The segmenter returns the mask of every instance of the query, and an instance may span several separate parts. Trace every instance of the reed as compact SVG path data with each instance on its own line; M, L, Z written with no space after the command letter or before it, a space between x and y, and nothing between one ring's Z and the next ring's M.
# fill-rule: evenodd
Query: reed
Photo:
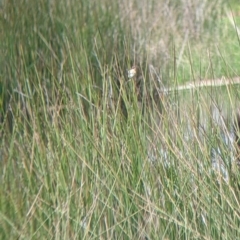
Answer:
M2 30L0 34L0 164L0 239L237 239L239 235L239 172L234 163L238 146L235 142L238 131L234 132L234 121L239 101L239 87L238 83L239 69L239 45L236 28L232 25L225 11L231 8L223 1L175 1L107 1L70 1L66 0L52 1L9 0L0 2L0 15ZM140 66L140 74L129 81L127 72L134 64ZM220 79L225 75L225 81L200 81L196 79ZM237 27L239 19L237 13L232 12ZM187 84L188 79L195 79L194 85ZM163 90L168 89L167 95ZM225 85L216 87L220 83Z

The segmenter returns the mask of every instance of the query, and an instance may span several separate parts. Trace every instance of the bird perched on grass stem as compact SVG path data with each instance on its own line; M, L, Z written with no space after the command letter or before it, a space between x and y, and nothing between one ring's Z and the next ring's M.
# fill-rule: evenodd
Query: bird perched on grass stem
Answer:
M159 82L160 84L159 79L155 79L153 73L152 75L150 71L150 67L146 64L143 64L143 68L139 65L134 65L131 69L127 71L128 81L133 81L135 86L135 94L136 92L139 107L141 107L143 112L148 112L154 109L155 112L162 112L162 107L163 93L160 89Z

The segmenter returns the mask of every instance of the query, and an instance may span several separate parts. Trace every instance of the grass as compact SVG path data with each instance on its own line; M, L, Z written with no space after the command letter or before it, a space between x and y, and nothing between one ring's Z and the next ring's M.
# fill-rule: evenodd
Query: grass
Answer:
M239 235L239 171L233 158L236 153L234 144L229 144L227 139L231 138L235 113L239 100L239 86L206 88L180 92L176 91L164 96L157 94L157 100L151 93L163 84L173 86L192 80L225 76L230 78L239 75L239 41L235 30L224 11L232 6L239 6L236 2L227 6L223 2L207 3L204 7L199 0L190 8L185 0L178 3L171 1L142 1L141 7L136 0L110 3L105 0L100 3L92 1L58 1L58 3L41 0L35 3L27 0L19 0L17 4L13 1L2 1L0 8L0 18L3 29L0 33L1 50L0 65L1 70L0 95L1 99L0 160L0 239L237 239ZM140 64L143 75L141 85L142 97L139 102L135 81L127 81L126 72L135 63ZM206 14L196 12L200 5ZM238 15L233 11L237 23Z

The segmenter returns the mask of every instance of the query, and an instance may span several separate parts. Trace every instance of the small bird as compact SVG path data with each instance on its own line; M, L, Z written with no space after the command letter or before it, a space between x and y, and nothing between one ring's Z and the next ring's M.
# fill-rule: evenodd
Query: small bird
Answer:
M143 76L140 70L140 67L136 65L133 65L131 69L127 71L128 77L128 81L126 82L132 81L133 79L135 87L135 92L137 95L138 100L142 100L143 88L142 90L144 82Z
M128 69L128 78L131 79L136 76L137 72L137 66L133 66L129 71Z

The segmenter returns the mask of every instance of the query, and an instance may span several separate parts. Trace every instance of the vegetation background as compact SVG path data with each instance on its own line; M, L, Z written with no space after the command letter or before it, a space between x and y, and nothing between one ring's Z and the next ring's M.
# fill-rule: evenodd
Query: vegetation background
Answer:
M213 87L189 91L175 91L163 95L163 87L175 87L190 80L212 79L223 76L230 79L239 75L240 48L238 30L240 22L240 5L238 1L208 0L137 0L100 0L57 0L0 0L0 160L0 239L238 239L240 234L239 189L239 172L234 157L237 153L232 139L233 121L239 100L239 86ZM138 64L141 70L140 85L137 78L129 82L126 74L133 64Z

